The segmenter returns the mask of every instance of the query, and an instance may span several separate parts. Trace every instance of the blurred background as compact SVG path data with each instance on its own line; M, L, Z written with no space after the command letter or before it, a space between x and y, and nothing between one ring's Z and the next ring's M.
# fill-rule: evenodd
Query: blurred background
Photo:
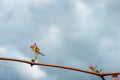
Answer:
M33 58L33 52L29 46L36 42L38 46L45 55L44 57L39 55L39 59L36 61L39 62L51 63L70 66L84 69L89 70L88 67L89 64L97 65L104 70L102 72L107 72L120 71L120 62L119 64L120 56L120 0L0 0L0 57L10 57L23 59L30 60ZM89 74L61 69L53 68L38 66L33 66L31 69L31 66L27 64L15 62L5 61L0 61L0 79L3 80L101 80L99 77ZM108 79L112 77L106 77Z

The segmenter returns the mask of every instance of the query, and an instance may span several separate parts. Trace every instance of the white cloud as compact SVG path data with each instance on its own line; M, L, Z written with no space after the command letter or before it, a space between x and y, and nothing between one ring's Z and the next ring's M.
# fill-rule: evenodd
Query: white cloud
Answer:
M102 8L105 8L106 7L105 3L99 3L98 6Z
M50 28L49 32L49 36L52 42L52 43L57 44L59 43L60 37L60 29L58 27L54 26Z
M102 12L104 11L103 9L105 6L105 4L101 2L101 3L98 4L98 3L91 5L88 3L86 3L83 1L84 2L80 1L76 0L75 2L74 0L74 11L76 19L76 25L74 27L75 32L74 30L74 36L72 37L77 38L81 38L82 40L82 38L86 39L90 39L95 40L95 38L99 37L98 34L100 34L100 30L103 28L100 26L103 26L100 22L97 16L101 16L101 13L98 12L99 7L101 10L102 8Z
M0 56L8 55L6 53L6 48L1 46L0 49L0 54L1 52Z
M31 80L38 79L36 80L44 78L46 75L44 71L40 70L38 66L34 66L32 67L28 64L23 64L16 66L17 70L21 77L22 75L23 79L26 79Z
M108 49L112 50L110 49L114 49L115 45L117 45L117 43L115 39L107 36L102 38L101 38L100 42L101 40L100 46L105 49L110 50Z
M14 66L14 67L19 74L20 74L21 78L26 80L27 79L31 80L44 78L46 75L47 74L38 67L39 66L35 66L31 67L29 64L17 63L13 63L12 66ZM11 49L7 48L9 47L4 46L0 46L0 54L1 52L0 56L5 57L12 57L16 58L29 59L27 57L21 54L19 53L21 52L19 52L13 48ZM8 74L13 75L11 73Z
M54 45L55 46L60 44L61 36L61 31L59 27L55 26L51 26L47 31L46 29L47 36L46 34L46 38L45 36L43 40L45 42L43 43L50 44L51 46Z
M89 38L93 36L93 37L96 36L99 31L98 32L99 27L97 27L98 23L97 21L93 16L93 10L89 7L90 6L85 3L81 1L78 1L78 0L74 2L74 11L75 15L77 22L76 20L76 25L74 29L75 29L74 34L73 38L74 37L75 38L86 37L87 35L87 38L89 34Z
M27 6L30 7L28 6L32 4L35 5L39 5L37 4L41 5L45 4L43 5L48 4L54 3L54 0L2 0L3 4L4 5L6 5L4 6L11 8L9 7L16 8L15 6L19 6L23 7Z
M116 38L105 36L104 38L103 36L100 40L100 45L99 45L101 49L102 53L100 54L104 55L104 57L108 58L106 59L116 58L120 59L120 57L115 55L119 55L120 50L119 49L120 43L119 45L119 40L114 39Z
M33 8L37 8L37 10L39 6L39 9L44 7L45 6L50 4L54 4L55 0L2 0L1 3L0 9L1 7L0 12L1 10L0 17L3 18L1 21L3 21L4 18L5 19L8 15L15 15L11 17L13 18L11 19L15 19L14 21L16 20L16 17L18 20L18 16L20 20L21 16L26 16L24 17L28 16L26 17L30 16L29 17L31 16L29 12L31 7ZM17 22L13 22L15 23L13 24L17 23Z
M92 13L91 9L84 3L81 1L75 1L74 5L75 7L74 6L75 10L76 15L77 14L76 18L77 16L80 21L80 23L81 21L83 25L87 19Z

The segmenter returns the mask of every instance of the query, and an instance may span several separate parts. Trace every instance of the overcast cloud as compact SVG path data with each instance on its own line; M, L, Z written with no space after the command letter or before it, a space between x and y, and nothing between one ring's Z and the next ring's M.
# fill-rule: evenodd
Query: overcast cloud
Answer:
M51 63L65 65L87 69L89 64L99 65L105 72L110 71L110 72L115 71L119 71L120 63L116 63L120 60L120 26L119 28L120 22L120 0L0 0L0 56L8 57L12 57L26 59L30 60L33 56L33 52L30 50L29 46L35 42L37 43L41 50L46 55L45 57L39 56L40 58L36 61L40 62ZM1 67L0 75L0 79L5 80L13 80L11 79L20 80L27 80L25 79L34 80L79 80L77 79L86 80L100 80L100 78L93 75L88 75L88 74L65 70L61 69L51 68L45 67L35 66L31 68L29 65L20 63L3 61L0 61ZM6 68L1 66L9 66L13 68Z

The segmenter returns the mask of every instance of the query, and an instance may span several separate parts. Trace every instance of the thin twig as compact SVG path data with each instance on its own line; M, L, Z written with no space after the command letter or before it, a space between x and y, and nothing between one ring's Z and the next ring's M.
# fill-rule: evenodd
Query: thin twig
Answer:
M104 76L100 76L102 80L105 80Z
M85 70L80 68L76 68L68 66L64 66L55 64L50 64L39 62L31 62L31 60L27 60L15 58L12 58L0 57L0 60L4 60L13 61L25 63L32 65L30 64L34 65L38 65L52 67L61 68L71 70L82 72L90 74L96 75L100 77L101 77L102 80L105 80L104 76L115 75L120 75L120 72L113 72L109 73L111 72L106 73L98 72L94 72L89 70Z
M101 76L102 74L97 72L89 71L91 70L86 70L78 68L71 67L69 66L65 66L54 64L50 64L39 62L31 62L31 60L26 60L14 58L12 58L0 57L0 60L2 60L15 61L25 63L35 65L47 66L52 67L60 68L72 70L82 72L96 75Z

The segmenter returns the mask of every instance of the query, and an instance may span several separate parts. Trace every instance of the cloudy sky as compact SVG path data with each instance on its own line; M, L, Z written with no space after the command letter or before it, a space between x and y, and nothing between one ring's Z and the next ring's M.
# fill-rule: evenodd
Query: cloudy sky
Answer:
M56 64L65 65L69 66L76 67L88 70L88 64L100 65L98 66L103 69L104 72L108 72L119 71L120 63L117 62L120 60L120 4L120 0L0 0L0 57L11 57L25 59L29 60L33 58L33 53L30 49L29 46L35 42L37 43L41 50L46 55L45 57L39 56L38 62L52 63ZM102 80L98 77L93 75L72 71L62 69L52 68L47 67L35 66L31 68L30 65L16 62L0 61L0 79L3 80L94 80Z

